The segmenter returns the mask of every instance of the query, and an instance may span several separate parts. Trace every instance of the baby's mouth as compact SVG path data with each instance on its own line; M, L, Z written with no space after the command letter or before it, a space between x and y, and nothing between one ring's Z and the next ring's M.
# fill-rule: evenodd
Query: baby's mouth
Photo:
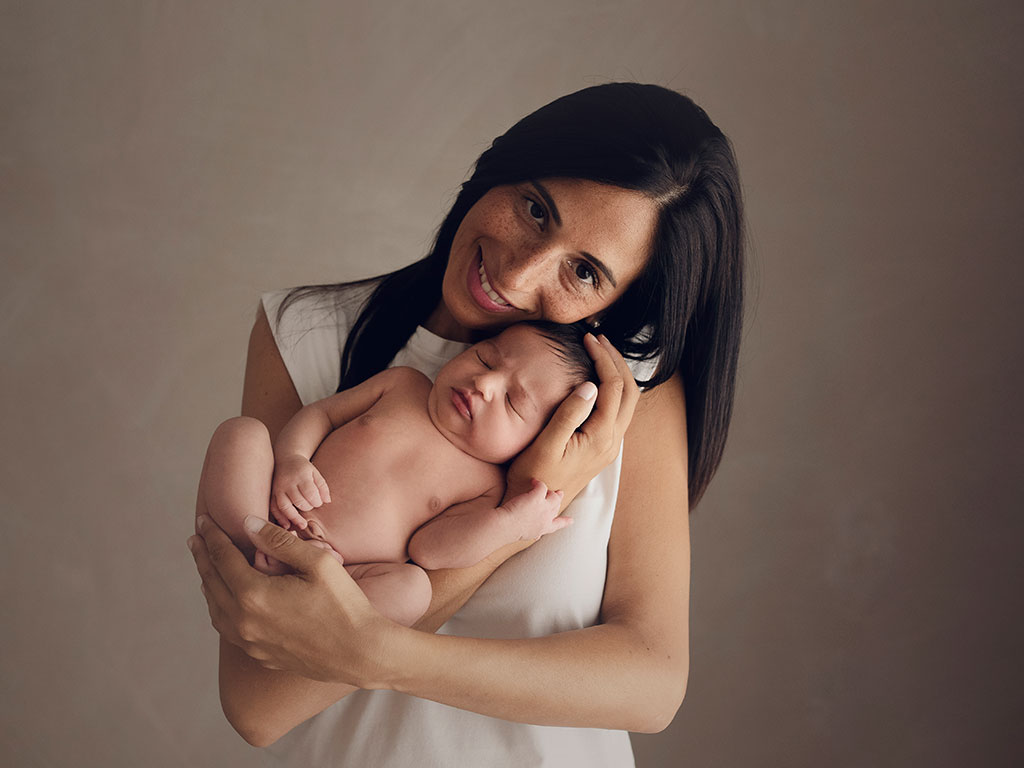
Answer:
M453 388L451 397L453 405L460 414L467 419L472 420L472 404L470 399L466 393L458 389Z

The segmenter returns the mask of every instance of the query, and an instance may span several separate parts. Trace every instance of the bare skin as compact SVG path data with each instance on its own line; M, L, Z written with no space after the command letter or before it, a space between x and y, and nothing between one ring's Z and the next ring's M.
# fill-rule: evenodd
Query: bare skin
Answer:
M357 386L306 406L288 422L272 448L267 428L258 420L243 416L223 423L213 436L200 482L199 504L247 555L253 548L241 525L247 513L266 506L282 527L336 554L379 612L406 626L419 619L430 603L430 582L417 564L429 569L470 567L508 543L533 540L569 525L572 518L559 518L561 494L540 484L502 505L506 477L501 466L535 438L555 408L571 390L570 375L549 342L538 330L519 324L457 356L442 368L435 383L411 368L389 368ZM254 567L269 575L281 575L291 570L256 550Z
M609 546L608 572L599 626L528 640L484 640L430 636L519 545L509 546L470 569L431 572L433 603L415 630L398 627L373 610L343 568L326 553L270 525L251 535L257 547L297 569L296 576L271 578L254 571L218 527L208 521L191 541L213 625L221 635L221 693L227 715L250 742L265 745L359 686L391 688L496 717L524 722L658 731L671 721L685 692L688 664L689 538L687 513L685 412L679 377L640 397L621 356L604 339L586 341L602 382L595 402L568 397L539 438L511 465L509 492L521 491L532 476L565 491L565 504L614 457L624 435L622 474ZM533 206L473 222L458 251L460 265L473 269L473 254L483 253L489 284L517 310L496 310L468 293L456 293L468 278L456 274L437 322L469 329L518 320L517 311L568 320L595 316L615 298L607 281L590 293L590 274L578 264L580 253L600 255L623 287L625 271L617 255L642 263L626 232L582 230L573 223L588 211L588 186L559 181L545 186L562 210L559 225ZM251 337L242 412L264 420L273 435L301 405L262 314ZM520 189L502 188L487 203L519 203ZM566 282L577 278L589 281L582 288ZM638 216L623 218L632 227Z

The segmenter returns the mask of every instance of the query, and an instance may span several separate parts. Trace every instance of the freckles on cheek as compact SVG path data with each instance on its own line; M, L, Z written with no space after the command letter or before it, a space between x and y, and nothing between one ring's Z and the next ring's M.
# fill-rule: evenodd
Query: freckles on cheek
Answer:
M563 324L573 323L586 317L596 310L591 307L589 303L574 301L568 298L557 298L546 301L543 307L544 319L553 322Z

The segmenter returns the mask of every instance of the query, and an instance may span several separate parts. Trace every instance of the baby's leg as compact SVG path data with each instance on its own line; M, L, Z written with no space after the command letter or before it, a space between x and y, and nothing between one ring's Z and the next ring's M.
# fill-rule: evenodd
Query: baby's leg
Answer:
M199 484L196 513L209 515L231 538L236 545L252 560L254 549L242 525L245 516L250 514L266 519L269 515L269 502L274 463L273 451L268 430L261 421L248 417L236 417L226 421L217 428L210 442Z
M425 613L430 603L432 591L429 579L425 571L414 563L374 563L346 566L347 570L366 595L370 602L380 613L399 624L410 627Z

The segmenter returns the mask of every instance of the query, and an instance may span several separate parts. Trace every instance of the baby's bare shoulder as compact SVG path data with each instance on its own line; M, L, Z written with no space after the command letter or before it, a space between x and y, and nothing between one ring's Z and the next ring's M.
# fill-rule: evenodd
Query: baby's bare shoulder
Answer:
M480 495L487 497L496 497L499 501L504 494L506 482L506 472L504 467L500 465L491 464L484 462L480 462L480 467L478 473L478 479L480 491Z
M428 377L416 369L404 366L385 369L376 375L379 379L385 395L389 394L407 394L430 391L432 383Z
M404 366L398 366L386 369L377 375L385 377L391 386L425 386L428 388L432 385L430 380L426 375L412 367Z

